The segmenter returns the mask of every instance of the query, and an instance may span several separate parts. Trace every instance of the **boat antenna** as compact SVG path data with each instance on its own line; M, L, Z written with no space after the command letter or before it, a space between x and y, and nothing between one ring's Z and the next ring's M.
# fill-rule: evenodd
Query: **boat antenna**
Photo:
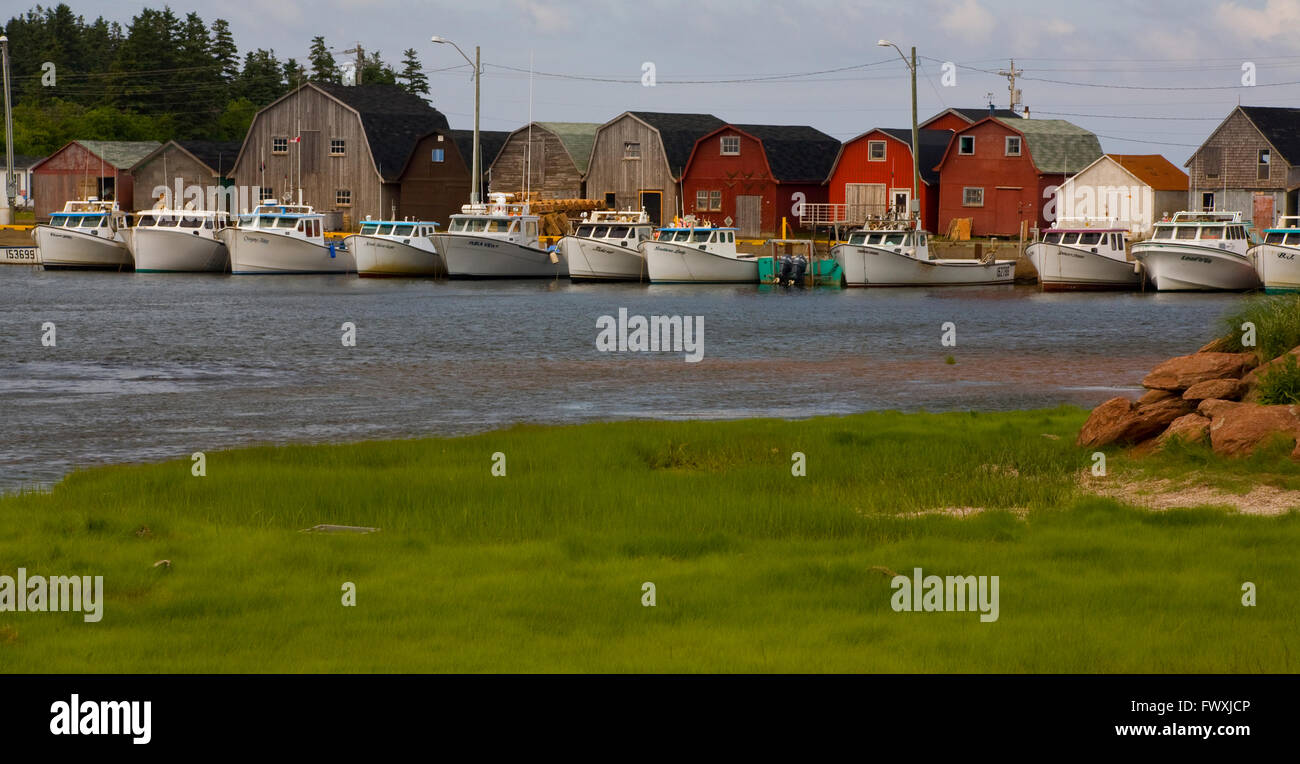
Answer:
M533 51L530 49L529 83L529 116L527 138L527 145L525 156L524 203L528 203L530 196L531 166L531 158L532 142L531 138L533 121Z

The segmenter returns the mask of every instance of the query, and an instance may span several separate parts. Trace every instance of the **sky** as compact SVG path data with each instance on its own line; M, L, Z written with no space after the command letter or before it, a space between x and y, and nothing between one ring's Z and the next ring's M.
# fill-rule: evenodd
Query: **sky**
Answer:
M222 3L171 0L172 10L228 19L241 49L272 48L280 58L305 58L312 37L323 34L338 59L357 42L397 66L404 49L416 48L430 78L432 103L447 115L453 128L473 126L473 86L470 68L452 46L431 44L433 34L455 41L471 59L475 44L483 48L482 130L512 130L534 121L606 122L626 110L706 112L732 123L807 124L844 141L875 127L910 127L910 71L894 49L876 45L881 38L918 51L918 108L921 120L945 108L995 105L1006 108L1009 82L995 73L1014 65L1025 73L1016 83L1033 117L1067 119L1096 133L1107 153L1161 153L1180 166L1236 104L1300 107L1300 0L1166 0L1067 2L1048 0L636 0L460 0L445 3L407 0L291 0ZM137 0L69 1L75 13L126 22L142 8L161 5ZM1 18L26 9L20 2L5 0ZM654 87L646 87L648 64L653 64Z

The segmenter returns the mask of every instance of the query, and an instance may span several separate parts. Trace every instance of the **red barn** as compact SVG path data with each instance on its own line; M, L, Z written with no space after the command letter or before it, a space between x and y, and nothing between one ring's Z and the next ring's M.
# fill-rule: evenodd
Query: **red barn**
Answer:
M32 194L35 204L35 212L38 222L47 222L51 212L62 210L66 201L83 200L94 197L106 200L117 200L123 210L130 210L133 203L133 175L130 168L162 145L158 142L100 141L81 140L70 142L32 167Z
M756 238L779 231L782 216L793 226L797 226L797 204L824 204L826 196L825 179L841 145L838 140L811 127L800 126L726 125L706 134L697 140L682 176L685 212L719 225L730 217L742 238Z
M954 218L972 218L971 234L975 236L1016 236L1022 221L1045 228L1045 207L1067 174L1076 173L1103 155L1095 134L1062 120L1006 119L987 117L955 133L937 169L940 175L940 192L937 233L945 231Z
M1009 109L996 109L991 106L982 108L949 108L933 116L918 125L920 129L948 130L956 132L989 116L1007 119L1016 119L1021 118L1021 114Z
M843 218L854 223L865 221L867 217L881 216L890 211L906 213L914 194L920 201L922 228L933 232L937 223L939 198L939 174L935 168L941 159L953 134L950 130L923 129L918 132L921 186L920 191L913 189L913 160L910 129L876 128L852 139L843 145L835 161L828 183L828 202L832 205L845 205Z

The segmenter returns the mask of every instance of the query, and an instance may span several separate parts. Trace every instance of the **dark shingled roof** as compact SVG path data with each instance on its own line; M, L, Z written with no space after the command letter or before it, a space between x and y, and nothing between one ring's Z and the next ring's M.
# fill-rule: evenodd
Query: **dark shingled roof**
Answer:
M742 125L738 123L735 128L745 132L761 141L774 179L780 182L822 183L828 175L841 146L838 140L814 128L806 126Z
M1300 164L1300 108L1247 106L1238 106L1256 127L1267 141L1275 147L1289 165Z
M659 132L671 173L675 179L679 179L698 139L726 124L721 119L709 114L671 113L634 111L629 113L648 124Z
M381 176L385 181L397 181L418 139L434 131L449 129L446 117L417 95L412 95L397 85L373 84L349 86L320 83L310 83L359 112L370 150Z
M220 177L228 177L233 171L234 162L242 146L242 142L236 141L231 142L200 140L182 140L175 142L206 165Z
M928 184L935 184L940 180L937 166L941 161L953 135L953 131L945 130L919 129L918 140L920 144L919 159L919 169L922 180ZM881 128L880 132L885 133L911 147L911 129Z
M511 133L506 131L486 131L480 129L480 169L485 175ZM473 129L448 131L452 139L461 155L466 167L472 172L473 138Z
M14 167L18 169L27 169L31 167L44 159L44 157L27 156L16 154L14 156ZM0 168L3 168L5 160L4 154L0 153Z

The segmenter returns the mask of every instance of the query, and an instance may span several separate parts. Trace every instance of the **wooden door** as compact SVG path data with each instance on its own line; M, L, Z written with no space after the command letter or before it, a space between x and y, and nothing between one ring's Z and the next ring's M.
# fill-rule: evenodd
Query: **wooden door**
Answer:
M761 219L762 197L753 195L742 195L736 197L736 225L739 237L755 239L761 235Z
M1253 197L1253 221L1256 231L1261 231L1272 226L1274 219L1274 199L1272 194L1256 193Z
M640 197L641 207L645 209L652 224L657 227L662 226L662 192L658 191L641 191L639 195Z
M845 187L846 215L847 222L864 222L868 217L885 215L887 194L885 184L853 183L847 183Z

